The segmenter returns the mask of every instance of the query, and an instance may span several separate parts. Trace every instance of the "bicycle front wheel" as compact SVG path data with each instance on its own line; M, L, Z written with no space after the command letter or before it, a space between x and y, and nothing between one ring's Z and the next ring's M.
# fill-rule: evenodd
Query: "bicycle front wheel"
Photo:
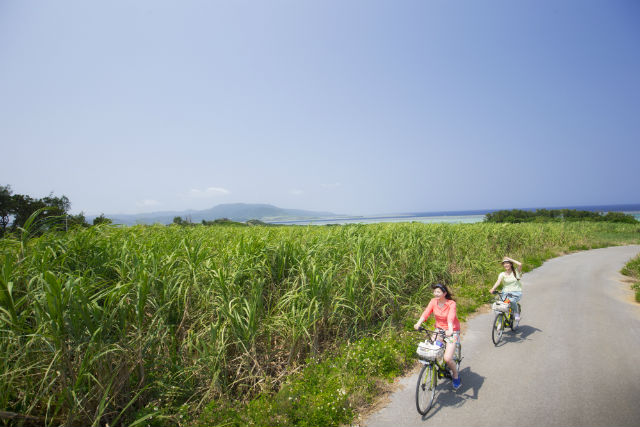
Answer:
M416 403L417 411L422 415L426 415L431 408L435 397L435 391L437 383L437 376L435 363L430 363L423 366L419 374L416 391Z
M492 338L493 344L497 346L501 339L504 331L504 313L500 313L496 315L493 323L492 334Z

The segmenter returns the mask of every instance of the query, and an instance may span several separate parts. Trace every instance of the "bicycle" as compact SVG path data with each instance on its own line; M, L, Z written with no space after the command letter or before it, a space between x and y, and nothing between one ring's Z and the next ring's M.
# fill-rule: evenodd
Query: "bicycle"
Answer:
M436 344L437 335L445 336L444 331L431 331L421 327L417 330L424 331L427 335L427 339L419 344L417 352L419 357L419 362L423 365L418 376L416 391L416 405L418 412L422 415L426 415L431 408L434 401L438 378L445 378L452 379L452 375L451 371L444 361L443 358L445 347L441 347ZM462 359L461 352L461 345L459 339L457 340L453 359L459 372L460 363Z
M496 315L493 322L492 329L492 340L495 346L501 341L505 328L510 327L512 331L516 331L518 325L511 307L510 300L514 295L510 293L499 293L492 305L492 309ZM517 303L519 312L521 313L521 308L520 303Z

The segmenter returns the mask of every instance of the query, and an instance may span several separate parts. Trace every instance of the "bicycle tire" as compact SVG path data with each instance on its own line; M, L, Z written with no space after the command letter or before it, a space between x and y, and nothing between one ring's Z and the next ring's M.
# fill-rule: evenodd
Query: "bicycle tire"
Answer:
M493 344L497 346L501 339L504 331L504 314L499 312L496 316L493 322L492 331L492 338Z
M436 367L434 363L423 365L423 366L419 374L416 389L416 406L418 413L425 416L431 408L435 397L435 391L437 384L437 380Z

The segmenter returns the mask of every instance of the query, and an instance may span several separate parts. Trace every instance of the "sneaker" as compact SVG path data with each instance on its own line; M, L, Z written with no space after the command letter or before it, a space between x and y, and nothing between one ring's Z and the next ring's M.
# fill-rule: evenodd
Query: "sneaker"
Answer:
M456 390L460 388L461 384L461 379L460 374L457 379L453 379L452 381L453 385L453 389Z

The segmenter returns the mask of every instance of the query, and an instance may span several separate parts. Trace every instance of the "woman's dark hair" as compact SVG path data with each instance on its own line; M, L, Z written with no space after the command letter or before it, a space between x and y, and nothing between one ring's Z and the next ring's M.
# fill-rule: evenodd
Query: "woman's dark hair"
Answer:
M433 285L432 284L432 289L440 288L440 289L446 293L445 298L448 300L454 300L454 299L451 294L447 287L445 285L438 283Z
M513 262L509 261L505 261L502 263L507 262L511 265L511 271L514 276L517 279L515 280L520 280L521 278L522 277L518 277L518 275L514 265Z

